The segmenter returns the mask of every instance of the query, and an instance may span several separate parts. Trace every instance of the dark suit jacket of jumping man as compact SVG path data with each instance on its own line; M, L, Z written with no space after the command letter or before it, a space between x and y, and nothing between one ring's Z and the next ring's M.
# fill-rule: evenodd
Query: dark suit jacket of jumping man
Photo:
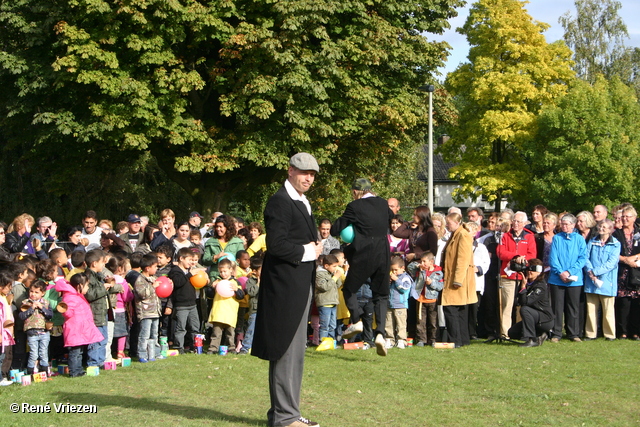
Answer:
M342 230L350 224L354 226L355 236L352 243L345 248L344 252L350 266L349 273L343 286L354 294L371 277L371 291L382 296L389 296L390 252L387 236L390 222L393 217L393 213L389 208L386 200L376 196L369 196L352 201L347 206L344 213L332 225L331 232L332 236L338 236ZM352 324L359 320L353 314L353 308L349 307L352 313ZM384 324L384 319L378 319L377 322Z
M255 334L251 354L265 360L276 361L284 354L288 347L305 311L309 295L312 291L315 280L315 262L301 262L304 252L303 245L317 241L317 231L313 216L309 214L303 202L292 200L283 185L269 200L264 212L267 250L262 269L258 301L258 308L255 325Z

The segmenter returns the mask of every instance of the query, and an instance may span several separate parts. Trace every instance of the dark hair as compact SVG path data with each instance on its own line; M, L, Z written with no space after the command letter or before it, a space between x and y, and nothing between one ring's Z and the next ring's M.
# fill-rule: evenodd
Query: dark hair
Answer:
M191 230L192 226L188 223L190 222L186 221L185 222L181 222L180 224L175 227L177 231L181 226L186 226L190 228Z
M150 244L153 239L154 235L155 232L159 230L158 227L155 226L151 224L147 224L147 225L144 230L142 239L141 244Z
M14 280L10 272L5 270L0 272L0 287L5 287L13 284Z
M325 254L322 260L322 264L323 266L326 265L334 264L338 263L338 260L336 256L331 254L327 254L326 256Z
M169 244L165 244L160 246L153 252L157 255L158 254L164 254L166 257L171 259L173 257L173 253L174 251L173 247L168 245Z
M117 270L120 268L124 268L126 264L126 259L118 255L115 255L110 258L106 264L106 268L114 274L116 274Z
M249 253L245 250L239 250L235 255L236 259L239 259L242 255L247 254Z
M255 271L262 267L263 263L263 259L261 257L257 256L254 256L250 258L250 268Z
M87 282L88 280L88 276L84 273L77 273L72 276L71 277L69 281L71 285L72 286L79 292L81 292L79 288L84 286Z
M7 274L11 275L14 281L17 281L20 274L23 274L25 271L30 269L28 264L24 262L15 262L11 264L10 263L10 268L6 270Z
M548 213L549 211L544 205L540 204L536 205L535 205L532 211L532 212L537 210L538 211L540 212L542 217Z
M420 257L420 260L425 259L429 259L434 260L435 258L434 254L430 251L424 251Z
M233 223L231 218L225 215L220 215L215 219L214 225L222 222L226 229L224 236L223 236L226 242L229 242L233 236L237 234L235 226ZM214 229L215 238L219 240L217 234Z
M135 252L129 256L130 264L132 268L140 268L140 264L142 257L143 259L143 254L139 252Z
M88 268L90 268L94 263L99 261L105 257L105 252L99 249L94 249L89 251L88 251L85 256L85 262Z
M245 238L247 242L247 247L251 245L253 242L254 241L250 233L250 228L246 228L246 227L239 230L238 229L237 235Z
M175 257L178 260L189 257L189 258L195 256L195 255L191 248L184 247L184 248L179 249Z
M391 220L395 220L401 223L405 222L404 221L404 219L402 215L398 214L395 215L394 214Z
M153 265L158 263L158 259L155 253L149 253L145 255L144 255L141 260L140 262L140 266L143 271L149 267Z
M43 293L46 293L47 287L48 286L46 282L42 280L38 280L36 281L30 285L29 289L34 288L40 289Z
M419 231L425 232L428 229L433 227L433 222L432 222L430 209L426 206L420 206L415 209L415 214L418 218L419 222L418 225Z
M71 226L67 231L66 236L69 237L76 233L77 231L82 232L82 227L78 226Z
M49 281L54 280L57 275L57 269L58 267L54 260L49 259L39 261L36 267L36 273L37 277Z
M469 213L474 211L477 212L478 216L483 217L484 217L484 213L482 209L478 207L471 207L467 209L467 217Z
M329 219L325 218L324 218L320 220L319 225L320 226L324 224L329 224L331 227L332 223Z
M197 236L201 238L202 236L200 232L200 230L192 228L191 229L189 235L189 237Z
M79 250L77 251L73 251L71 254L71 263L74 267L78 268L82 266L85 262L86 252L82 251L83 250Z
M338 248L334 248L336 249L333 249L329 252L331 255L344 254L343 250Z
M97 222L97 216L96 212L92 210L87 210L89 211L86 211L83 217L83 219L91 218L96 220Z

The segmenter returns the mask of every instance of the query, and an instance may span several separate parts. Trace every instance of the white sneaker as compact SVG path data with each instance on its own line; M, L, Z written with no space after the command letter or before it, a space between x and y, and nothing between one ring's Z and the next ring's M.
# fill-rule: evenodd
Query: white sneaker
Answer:
M6 379L2 379L2 381L0 381L0 386L8 386L13 384L14 382L10 380Z
M403 340L399 340L397 343L397 347L400 349L405 349L406 347L406 342Z
M385 347L388 349L393 348L394 344L391 339L387 338L385 341Z
M362 321L357 322L357 323L349 325L347 329L343 332L342 337L344 339L348 339L362 332L363 330L363 325Z
M382 334L378 334L376 337L375 342L377 353L378 355L382 356L386 356L387 354L386 342Z

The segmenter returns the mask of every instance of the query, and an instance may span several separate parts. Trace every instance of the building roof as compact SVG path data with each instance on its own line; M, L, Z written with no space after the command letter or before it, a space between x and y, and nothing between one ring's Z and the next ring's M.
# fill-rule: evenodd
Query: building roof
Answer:
M448 173L450 168L457 164L453 162L445 162L441 154L433 154L433 183L455 183L459 181L449 178ZM425 153L424 169L418 172L418 179L422 181L428 181L428 147L425 146L423 149Z

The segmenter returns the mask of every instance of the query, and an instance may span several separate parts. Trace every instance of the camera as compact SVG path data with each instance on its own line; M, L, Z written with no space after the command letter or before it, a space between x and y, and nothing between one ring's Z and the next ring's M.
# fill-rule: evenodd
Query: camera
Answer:
M515 272L522 272L527 271L528 264L526 262L524 263L520 263L516 262L515 258L511 260L509 265L509 269Z

